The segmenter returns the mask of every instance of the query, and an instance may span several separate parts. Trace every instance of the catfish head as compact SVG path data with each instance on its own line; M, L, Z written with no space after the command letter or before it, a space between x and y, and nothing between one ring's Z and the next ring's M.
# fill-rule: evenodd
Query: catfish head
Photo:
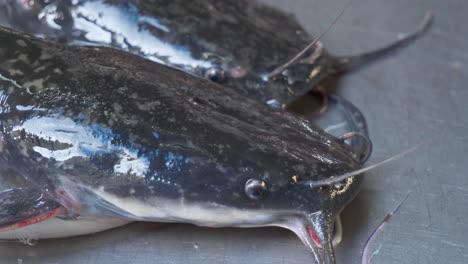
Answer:
M332 90L324 81L341 74L346 73L395 53L404 47L410 44L427 31L431 23L433 16L431 11L426 12L423 20L417 29L404 35L399 39L380 48L355 55L341 56L332 55L324 49L323 44L320 40L333 26L344 12L351 2L348 3L327 29L306 46L287 61L278 61L278 55L265 61L266 54L262 57L251 55L245 57L253 59L249 63L245 63L246 59L241 56L237 56L238 61L228 60L218 55L218 62L211 62L214 67L204 70L205 77L216 82L225 82L232 87L241 84L240 90L264 102L273 107L280 107L284 109L294 101L309 92L314 92L326 97ZM297 39L294 47L302 45ZM283 50L283 59L287 52ZM265 52L260 49L259 53Z
M0 20L0 25L6 25L11 28L48 39L58 40L75 45L109 46L136 54L151 60L171 66L224 85L226 89L234 89L276 108L285 108L298 98L310 91L326 95L333 87L322 85L324 80L390 54L413 41L426 29L430 21L429 15L418 30L387 46L373 51L353 56L335 56L328 53L319 40L326 31L314 39L310 37L294 16L276 8L254 1L241 0L220 2L214 0L196 1L188 3L182 0L170 1L138 1L134 0L118 1L91 0L79 1L38 0L32 1L19 1L13 0L0 4L0 10L4 18ZM328 29L336 22L349 4L348 3Z
M106 48L65 46L0 28L0 90L5 111L0 114L7 151L0 152L0 169L23 177L40 197L45 197L57 213L66 210L65 216L92 219L122 219L131 221L180 222L213 227L241 227L280 226L294 231L313 253L317 263L334 263L332 243L332 226L337 215L357 194L361 180L353 176L327 185L316 183L359 169L361 162L344 142L328 134L308 121L279 109L273 109L234 90L227 89L217 84L122 51ZM18 189L14 195L22 196L24 189ZM45 211L29 210L42 216Z

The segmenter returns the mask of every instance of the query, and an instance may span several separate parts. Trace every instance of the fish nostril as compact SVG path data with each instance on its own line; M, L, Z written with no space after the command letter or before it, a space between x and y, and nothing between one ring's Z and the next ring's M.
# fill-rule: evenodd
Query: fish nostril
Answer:
M248 198L252 199L253 200L258 200L265 196L266 195L268 190L267 187L266 183L262 180L254 179L249 179L245 184L245 186L244 191Z

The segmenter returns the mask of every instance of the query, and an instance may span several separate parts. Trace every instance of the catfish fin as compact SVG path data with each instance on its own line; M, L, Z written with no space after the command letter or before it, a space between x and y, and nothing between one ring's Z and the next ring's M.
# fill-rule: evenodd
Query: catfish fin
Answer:
M306 247L310 250L314 257L314 263L319 264L336 264L334 253L333 244L334 232L333 228L336 218L337 217L326 212L319 211L308 215L305 218L307 219L299 218L295 218L287 219L283 222L275 225L291 230L299 237Z
M40 191L34 188L20 187L21 188L8 189L0 192L0 232L18 229L23 227L41 222L48 219L65 213L66 209L59 203L47 197Z

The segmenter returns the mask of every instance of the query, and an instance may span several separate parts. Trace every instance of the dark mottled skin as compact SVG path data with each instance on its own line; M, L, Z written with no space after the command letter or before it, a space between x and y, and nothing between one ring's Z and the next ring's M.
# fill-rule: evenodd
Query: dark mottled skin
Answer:
M0 29L0 90L5 111L0 114L2 133L0 171L11 170L27 179L31 184L75 213L100 215L100 208L109 208L79 186L87 186L98 189L102 186L108 192L120 197L132 197L149 203L152 197L170 198L176 201L182 198L194 203L212 202L225 206L241 209L267 209L290 212L294 217L322 211L328 220L316 220L329 227L335 216L357 193L361 181L358 177L345 182L344 191L334 188L314 188L296 183L294 179L303 180L322 179L356 169L361 166L347 146L308 122L281 110L274 110L267 106L207 80L199 79L178 70L154 63L137 56L106 48L68 47L25 36L5 29ZM244 183L251 178L262 179L268 184L268 194L260 200L250 200L244 193ZM66 178L79 194L80 207L68 206L60 194L61 178ZM148 161L144 168L132 167L122 172L115 165L135 160ZM120 217L133 218L116 210L104 213ZM144 219L163 221L177 221L173 219ZM3 182L11 180L1 173ZM78 151L77 155L69 155L73 150ZM128 159L128 153L137 153Z
M185 70L196 75L216 81L275 107L286 108L299 97L311 91L327 94L334 86L323 85L322 81L384 57L409 44L424 32L428 24L404 38L379 49L361 54L339 57L329 54L319 42L287 69L274 76L267 77L268 73L285 63L313 40L303 29L293 16L253 0L236 0L230 1L208 0L185 1L181 0L87 0L77 1L73 5L71 0L36 0L28 1L4 0L0 5L0 24L27 33L74 44L105 45L120 49ZM169 47L173 52L163 51Z
M112 131L105 139L130 149L138 151L138 155L150 157L150 169L143 179L134 179L144 185L158 186L158 182L150 181L153 171L183 185L189 196L192 189L211 197L217 193L228 203L238 200L245 201L245 197L216 190L233 189L225 177L236 178L233 182L241 185L249 178L264 178L267 172L271 181L276 183L269 189L273 193L279 191L281 197L271 196L278 200L275 206L284 203L288 204L292 201L283 196L294 194L284 189L294 186L290 177L296 175L304 179L320 179L358 168L354 157L343 144L306 121L281 111L274 111L234 92L217 85L131 55L105 48L65 47L1 30L0 72L4 77L13 79L24 88L19 88L6 81L2 81L2 91L8 96L11 112L2 114L1 119L4 133L18 140L17 144L24 145L31 158L38 156L31 148L39 145L48 148L58 148L60 142L51 142L20 131L12 131L13 127L29 119L50 117L56 119L67 118L80 125L90 129L90 133L97 134L102 130ZM71 170L62 169L86 182L97 180L87 175L95 175L105 181L116 177L112 171L104 168L100 159L112 160L110 152L98 157L74 158L69 161L81 167ZM176 169L168 169L165 165L168 152L183 155L184 162L176 162ZM15 104L31 105L41 110L15 111ZM63 164L41 160L38 165L42 166L46 162L55 169L67 167ZM164 188L165 195L180 195ZM32 85L41 79L41 87ZM247 202L245 206L256 206L251 202ZM223 165L223 170L217 169L216 165ZM330 162L321 162L324 158ZM206 181L212 186L205 186Z
M223 69L225 78L210 76L229 89L235 89L253 98L261 100L274 107L284 106L315 86L321 80L331 73L326 69L331 68L335 60L322 50L316 60L307 60L313 64L300 63L288 70L289 82L279 79L269 81L262 79L262 75L288 60L312 40L299 24L294 17L274 8L252 1L226 1L200 0L196 1L106 0L85 0L73 5L68 1L49 1L46 5L42 0L28 1L29 5L13 0L7 0L0 4L0 25L47 38L80 45L105 45L120 49L179 68L203 78L211 78L205 74L216 68ZM329 107L342 110L341 118L337 120L329 111L318 120L314 117L314 121L325 130L330 124L330 120L339 123L346 123L343 129L331 131L333 135L338 136L351 131L359 131L368 135L367 126L363 114L351 104L342 99L328 105ZM309 118L308 113L314 113L321 104L323 98L302 97L289 107L288 111L299 113ZM157 41L166 43L175 49L178 55L188 51L189 57L184 61L172 61L170 57L165 57ZM367 149L358 138L351 140L355 153L361 153L363 148ZM196 60L211 64L194 67L189 60ZM309 75L312 70L318 68L317 75L310 80ZM117 18L118 23L109 23L108 19ZM101 30L98 35L91 33L97 28ZM234 78L233 74L247 74ZM106 42L101 36L110 36ZM314 46L309 53L316 51ZM147 52L153 48L155 53ZM293 92L297 88L301 92Z
M304 56L305 61L295 64L285 74L275 78L265 79L265 75L278 66L283 64L296 54L312 40L293 16L255 1L238 0L234 1L202 0L195 1L139 0L100 0L80 1L75 6L68 1L48 1L53 4L45 4L40 0L33 1L34 5L22 10L15 0L7 0L3 5L3 25L32 34L77 44L93 44L106 45L132 52L141 56L160 60L166 64L174 66L203 77L209 78L207 71L214 68L223 69L225 78L215 78L223 84L276 107L283 107L316 86L325 77L336 72L333 68L338 61L323 50L317 51L318 59L306 58L317 50L315 46ZM159 40L172 46L188 51L193 59L211 63L211 65L199 66L195 67L186 62L173 62L162 53L148 53L140 43L136 43L130 33L119 33L121 25L102 22L115 15L116 9L120 13L118 20L121 24L130 23L143 17L155 19L169 31L166 31L144 20L135 24L134 32L138 32L140 38L145 35L141 32L150 32L151 38L144 38L146 44ZM87 35L96 24L106 34L112 34L114 38L104 41ZM39 19L37 13L45 9L50 13L49 20L45 18ZM318 71L314 77L309 76L314 69ZM92 16L97 10L100 17ZM83 21L89 25L83 26Z

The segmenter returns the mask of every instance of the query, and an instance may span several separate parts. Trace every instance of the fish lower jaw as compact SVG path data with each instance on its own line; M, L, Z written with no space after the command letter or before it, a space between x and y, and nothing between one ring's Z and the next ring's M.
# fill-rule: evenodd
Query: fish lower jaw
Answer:
M46 239L70 237L90 234L99 232L118 227L129 223L130 221L126 220L114 219L99 220L89 219L69 220L65 220L57 218L51 218L44 221L21 228L2 232L0 232L0 240L14 240L18 239L22 240L37 239Z

